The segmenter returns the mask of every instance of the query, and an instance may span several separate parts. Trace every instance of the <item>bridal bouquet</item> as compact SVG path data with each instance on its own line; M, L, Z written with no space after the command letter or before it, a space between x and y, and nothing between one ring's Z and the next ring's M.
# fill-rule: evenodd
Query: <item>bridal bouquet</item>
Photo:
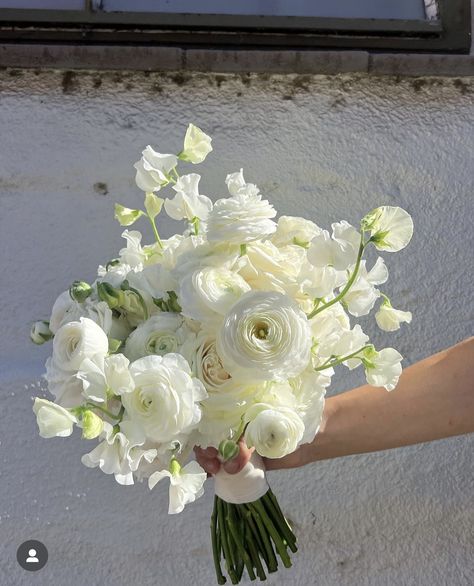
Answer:
M36 398L33 406L41 437L69 436L77 426L86 440L97 440L94 449L82 456L83 464L113 475L119 484L129 485L147 478L150 490L163 479L169 479L169 513L178 513L202 495L207 474L191 457L193 446L215 447L222 462L237 455L240 437L254 450L251 460L238 475L228 475L222 468L215 478L215 495L211 526L213 555L218 584L226 582L220 560L233 584L238 583L245 569L251 580L277 570L279 559L285 567L291 566L290 553L297 551L296 538L267 482L262 458L281 458L314 439L321 423L325 391L338 364L353 369L362 364L369 384L394 390L400 375L402 357L394 348L375 349L359 325L351 325L350 316L366 316L379 301L375 319L382 330L396 331L402 322L411 322L411 313L395 309L379 287L388 280L387 266L380 256L370 268L363 256L370 245L381 252L395 252L407 246L414 228L410 215L399 207L383 206L368 213L357 228L344 221L333 223L331 233L302 217L284 216L275 221L276 211L254 184L246 182L242 170L226 176L227 196L214 201L200 192L198 173L178 173L178 164L200 164L212 149L211 138L191 123L179 154L161 154L148 145L135 165L137 186L145 193L143 209L132 209L116 203L114 216L123 227L145 218L151 225L155 242L143 245L140 231L125 229L122 235L127 243L115 257L99 268L95 282L76 281L55 300L49 321L35 322L30 335L36 344L53 339L52 356L47 360L45 378L54 401ZM167 239L160 238L156 218L163 212L184 224L184 231ZM156 194L170 186L163 199Z

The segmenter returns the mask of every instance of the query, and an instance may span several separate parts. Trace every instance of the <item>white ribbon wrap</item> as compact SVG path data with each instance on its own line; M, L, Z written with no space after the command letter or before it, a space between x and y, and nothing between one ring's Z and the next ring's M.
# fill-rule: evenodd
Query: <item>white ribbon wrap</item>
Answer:
M241 504L256 501L266 493L269 487L266 479L264 463L259 454L254 450L249 461L239 473L235 474L229 474L221 467L218 473L214 476L215 484L215 494L228 503Z

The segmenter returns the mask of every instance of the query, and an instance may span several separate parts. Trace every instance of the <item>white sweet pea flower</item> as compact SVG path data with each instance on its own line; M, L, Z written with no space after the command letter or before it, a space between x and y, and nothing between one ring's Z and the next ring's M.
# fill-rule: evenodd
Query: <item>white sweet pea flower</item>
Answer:
M36 397L34 402L33 409L36 416L39 429L39 435L44 438L59 437L66 437L72 435L74 423L77 423L77 418L68 411L56 403Z
M309 363L311 340L310 330L306 316L289 296L274 292L249 291L232 308L226 316L217 336L217 350L227 371L234 377L244 380L283 380L301 373Z
M226 242L230 244L243 244L267 237L276 232L276 224L271 218L275 217L276 211L267 200L262 200L258 188L252 184L245 184L242 171L228 176L226 181L232 197L220 199L216 202L208 218L207 235L209 242Z
M271 238L272 243L276 246L280 247L288 245L297 245L307 249L313 238L320 234L322 230L313 222L300 217L286 216L280 216L277 225L277 229Z
M312 299L320 299L332 296L335 287L340 285L343 273L330 266L326 266L320 267L314 266L306 260L301 266L297 279L302 293L306 294Z
M146 260L146 254L141 246L142 235L139 231L133 230L132 231L126 230L122 233L122 237L127 240L127 246L123 248L119 251L120 259L121 263L133 269L141 270Z
M381 206L366 215L362 222L362 227L366 230L370 231L371 239L377 249L389 252L396 252L407 246L411 239L413 234L413 221L410 215L402 208L393 206Z
M155 355L164 356L165 354L178 352L181 345L184 343L190 332L184 324L184 321L181 315L174 313L162 312L153 316L146 321L141 323L130 335L125 346L124 353L132 362L148 355Z
M129 360L121 353L108 356L99 355L92 358L86 358L81 364L76 376L82 381L83 389L83 395L88 399L100 403L107 401L107 392L110 391L119 396L132 391L134 387L134 383L128 368Z
M195 218L205 221L212 209L212 202L207 196L199 194L199 190L198 186L201 176L197 174L194 173L181 176L173 187L177 193L173 199L166 199L164 205L166 213L172 218L176 220L186 219L190 222Z
M257 452L262 456L270 458L280 458L295 451L302 439L305 429L303 422L295 410L287 407L273 407L264 403L257 403L249 408L245 415L245 420L248 424L244 435L246 443L250 447L255 446Z
M182 308L182 314L189 318L204 322L208 320L212 320L215 314L224 315L244 293L250 290L250 285L239 274L224 267L216 267L210 266L201 268L186 276L182 279L179 294L179 301Z
M196 164L203 162L209 153L213 150L211 144L212 138L207 135L199 128L193 124L189 124L185 135L183 151L179 155L179 159Z
M79 406L83 401L82 390L83 392L82 382L76 376L76 371L64 371L58 367L53 357L49 357L46 361L46 372L43 376L47 382L49 391L55 398L56 403L65 408L70 408Z
M53 359L57 368L67 372L73 372L78 370L83 360L87 358L91 358L97 354L101 354L105 356L108 352L108 338L104 331L95 322L88 318L81 317L79 321L71 322L64 325L57 331L53 341Z
M364 348L369 340L369 338L363 331L360 325L356 324L352 330L349 329L341 332L339 339L331 346L331 354L340 357L347 356ZM361 361L358 357L354 357L343 362L343 364L352 370L361 364ZM362 358L363 354L361 351L360 355Z
M292 388L295 401L296 411L303 421L305 428L304 433L300 441L301 444L310 443L314 438L319 430L322 420L325 401L326 388L330 385L334 369L328 369L322 372L315 372L311 369L308 369L299 376L289 381Z
M142 159L133 165L136 170L136 183L139 188L146 192L154 192L160 190L162 186L169 184L169 173L178 164L178 159L175 155L169 154L163 154L156 152L149 144L142 152Z
M141 425L149 439L159 442L170 442L191 431L198 426L201 416L201 410L199 404L207 395L204 387L198 379L192 378L190 368L187 361L179 354L172 353L162 356L150 355L135 361L131 364L130 369L135 385L135 390L122 396L122 401L130 418Z
M384 387L389 391L393 390L396 386L402 371L401 362L403 358L399 352L392 348L387 348L377 351L370 349L366 352L366 357L364 361L364 365L366 370L366 377L368 384L378 387Z
M343 298L344 303L351 314L357 317L366 315L371 311L380 295L380 291L373 286L381 284L386 282L388 278L388 271L383 259L379 257L373 267L369 272L366 269L366 264L363 260L360 266L358 275L352 286Z
M332 238L326 230L321 230L312 240L308 252L308 261L316 267L323 267L330 266L337 270L345 270L356 263L358 253L361 239L359 232L345 220L341 222L332 224Z
M139 425L129 420L120 422L120 431L116 432L111 424L104 421L104 428L100 435L102 441L89 453L82 456L81 460L84 465L91 468L98 467L106 474L114 474L115 480L122 485L134 485L133 473L136 472L142 460L151 463L157 455L157 449L143 449L146 439Z
M393 308L389 300L385 298L375 316L376 321L381 330L392 332L400 329L401 323L410 323L412 320L412 313L408 311L404 311Z
M181 512L184 508L186 504L193 502L204 493L203 487L204 483L207 478L207 474L196 461L192 461L181 468L175 459L171 461L171 471L165 470L155 472L149 477L148 482L150 490L161 480L167 477L170 479L169 496L169 514L176 514Z

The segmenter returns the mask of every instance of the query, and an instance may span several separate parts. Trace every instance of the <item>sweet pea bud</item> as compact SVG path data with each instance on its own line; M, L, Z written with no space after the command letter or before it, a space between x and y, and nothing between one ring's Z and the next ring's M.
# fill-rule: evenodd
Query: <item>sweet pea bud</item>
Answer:
M155 218L160 212L164 203L164 199L160 198L151 192L147 192L145 196L145 208L147 213L150 218Z
M91 410L87 410L83 412L82 421L82 439L93 439L99 436L103 429L104 423L102 419Z
M183 310L178 302L178 299L177 294L173 291L167 291L169 298L167 302L168 307L170 311L174 312L179 313Z
M97 284L97 289L99 298L107 303L110 309L114 309L122 305L124 299L124 295L122 291L113 287L113 286L106 282L102 282Z
M40 345L49 340L53 338L53 333L49 330L49 321L38 321L33 324L30 333L30 339L36 344Z
M83 303L92 293L92 288L87 282L75 280L69 289L69 293L71 298L79 303Z
M169 469L169 470L173 476L176 476L180 474L181 468L181 467L177 459L173 457L170 462Z
M111 338L109 336L108 341L108 346L109 354L113 354L117 352L119 350L123 343L122 341L117 339Z
M124 290L123 293L123 300L121 305L121 309L141 320L146 320L148 317L148 310L144 301L141 295L137 291L133 290Z
M378 353L375 348L374 345L370 344L365 348L361 357L360 357L363 364L365 368L373 368L374 364L373 365L373 360L377 357Z
M125 207L120 204L116 203L115 206L115 219L123 226L130 226L143 215L143 211L129 208Z
M218 450L221 457L224 462L225 462L235 457L239 452L239 447L237 443L233 440L225 439L220 442Z

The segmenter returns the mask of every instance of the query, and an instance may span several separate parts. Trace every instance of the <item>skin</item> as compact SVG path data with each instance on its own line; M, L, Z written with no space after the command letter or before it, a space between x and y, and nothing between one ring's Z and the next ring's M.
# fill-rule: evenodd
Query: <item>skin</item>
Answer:
M271 470L297 467L321 460L406 446L474 432L474 336L454 346L427 358L405 369L395 390L390 393L381 388L365 385L327 399L321 428L312 443L300 446L295 452L280 459L264 458L266 469ZM210 475L217 473L222 465L228 473L238 473L248 461L254 448L249 449L241 438L239 454L233 459L221 464L216 448L195 448L196 459Z

